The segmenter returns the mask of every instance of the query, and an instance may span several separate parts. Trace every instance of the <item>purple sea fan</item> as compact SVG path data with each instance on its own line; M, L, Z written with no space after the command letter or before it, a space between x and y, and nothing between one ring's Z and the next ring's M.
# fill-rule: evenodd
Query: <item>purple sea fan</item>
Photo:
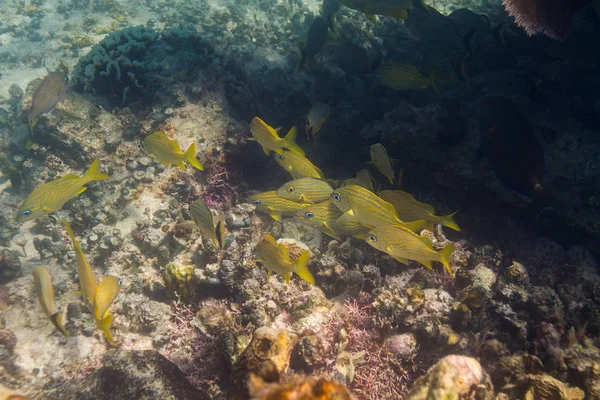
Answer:
M587 4L589 0L503 0L503 4L507 10L508 14L515 18L516 24L521 27L530 35L541 32L555 39L562 40L568 35L573 17L576 12Z

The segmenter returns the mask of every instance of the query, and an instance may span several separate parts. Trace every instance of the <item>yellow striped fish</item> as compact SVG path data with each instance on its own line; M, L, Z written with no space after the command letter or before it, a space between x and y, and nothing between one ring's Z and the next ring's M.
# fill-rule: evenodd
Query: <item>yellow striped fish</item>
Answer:
M384 146L380 143L375 143L370 148L370 155L373 165L389 180L390 184L394 185L394 169L392 160L389 156Z
M353 218L349 215L343 215L334 222L331 228L340 235L347 236L352 236L360 239L364 239L364 234L369 231L370 228L366 227L357 221L356 218Z
M262 146L264 153L268 156L273 151L279 154L283 154L283 148L287 149L300 155L304 156L304 152L295 142L297 135L297 126L292 127L283 139L279 137L277 130L271 127L258 117L256 117L251 121L250 130L253 136L252 140L257 141Z
M394 90L414 90L432 88L440 95L441 95L435 84L435 74L432 72L428 77L424 77L420 71L414 66L391 61L387 61L380 66L376 74L377 77L380 83Z
M184 153L178 142L169 138L163 131L155 131L145 138L142 142L142 149L150 156L154 158L164 166L175 165L182 169L186 170L185 162L187 162L195 168L199 170L203 170L203 165L197 160L197 150L196 143L192 143Z
M425 228L431 231L434 229L434 224L440 224L460 232L460 228L453 218L458 211L445 216L438 216L434 215L435 211L431 205L417 201L410 193L399 190L386 190L376 193L383 199L393 205L399 217L402 221L409 222L424 219L430 222Z
M455 248L455 244L451 243L438 252L433 249L431 242L427 238L420 236L409 230L397 225L383 225L375 228L368 232L364 238L368 244L377 249L390 255L401 263L408 264L408 260L412 260L417 261L432 270L431 261L437 261L443 264L450 275L453 275L449 260Z
M120 289L121 284L120 280L117 281L119 288L114 288L114 279L109 277L106 282L102 281L100 286L96 277L79 243L75 238L72 230L68 222L63 217L61 221L69 237L72 242L76 257L80 287L85 301L95 320L97 328L101 330L109 343L112 345L116 345L111 334L109 329L112 323L113 315L105 315L112 300L107 305L107 300L116 295ZM104 317L100 320L95 317L98 315Z
M272 271L277 273L283 276L287 284L289 281L291 272L295 273L301 278L310 284L314 284L314 278L307 267L310 256L310 252L306 250L294 261L291 260L289 252L285 245L277 242L271 234L267 233L261 242L256 245L255 251L257 261L263 264L269 270L267 279L269 279Z
M84 185L92 181L109 179L108 175L100 173L99 168L99 162L96 157L84 175L80 177L73 174L69 174L37 187L31 192L20 206L16 218L19 223L35 219L61 209L66 202L80 194L87 189Z
M323 180L309 177L310 178L301 178L288 182L280 187L275 193L280 197L297 202L308 203L318 203L326 200L329 201L329 197L333 190L329 183Z
M260 193L250 197L250 199L256 207L256 211L269 214L274 220L281 222L282 220L282 216L292 216L300 210L311 205L310 203L301 203L282 198L277 195L275 191L268 191L266 192Z
M214 244L220 249L224 248L225 223L223 220L219 219L216 223L210 210L206 205L203 200L199 199L190 205L189 210L193 221L187 221L177 224L178 227L190 229L197 228L201 231L201 233L213 241Z
M282 154L276 154L275 159L277 163L292 175L293 179L298 179L306 177L311 177L323 180L324 176L321 170L305 157L290 151L284 150Z
M345 186L352 185L356 185L361 186L371 191L375 192L375 180L368 169L363 169L358 172L356 178L351 178L344 180L340 183L340 187Z
M114 316L109 313L110 306L120 291L123 283L120 278L113 276L107 276L102 279L97 288L94 298L94 316L97 328L103 332L109 344L115 346L116 344L110 331Z
M318 103L313 104L307 114L306 119L306 133L310 139L310 136L315 137L323 125L329 117L331 112L331 108L329 104L321 102L316 102Z
M404 222L400 220L393 206L379 197L374 193L358 185L348 185L335 190L330 197L331 201L344 213L338 220L341 223L350 223L351 220L355 220L366 227L371 228L383 225L400 225L414 231L421 231L428 221L422 220L411 222Z
M34 267L33 274L35 287L38 299L46 315L59 332L60 331L64 336L69 337L69 335L62 323L62 314L59 312L54 312L54 293L50 275L46 267L42 266Z
M299 211L294 215L297 219L306 225L316 228L330 236L336 239L340 239L339 235L332 227L335 223L342 213L328 198L326 201L307 207Z
M51 112L59 102L65 99L68 93L68 76L62 72L56 71L48 74L42 81L35 91L32 98L32 103L27 113L29 127L31 135L40 117Z

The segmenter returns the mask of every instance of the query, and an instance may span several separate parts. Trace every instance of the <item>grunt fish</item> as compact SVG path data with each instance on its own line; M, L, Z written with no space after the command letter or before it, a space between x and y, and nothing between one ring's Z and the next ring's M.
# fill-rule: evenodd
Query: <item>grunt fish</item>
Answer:
M375 143L370 148L370 153L371 161L382 174L389 180L390 184L394 185L394 169L392 159L388 155L387 151L384 146L380 143Z
M331 108L329 104L321 102L316 102L318 103L313 104L307 114L306 119L306 133L310 139L310 136L315 137L318 132L329 117L331 112Z
M189 209L193 221L187 221L177 224L178 227L186 228L190 229L194 228L198 228L202 234L211 239L216 246L221 250L224 246L224 238L225 230L224 221L220 220L215 222L215 220L210 210L206 205L203 200L199 199L190 205Z
M20 206L16 218L17 222L23 222L35 219L61 209L66 202L80 194L87 189L84 185L95 180L104 180L110 177L99 172L99 160L95 158L86 172L82 177L73 174L69 174L50 182L41 185L35 188L27 197Z
M438 252L434 250L430 241L426 238L418 235L411 231L400 226L392 225L384 225L375 228L368 232L364 238L367 243L373 247L390 255L401 263L408 264L408 260L417 261L432 270L431 261L437 261L443 264L450 275L453 275L449 260L455 248L455 244L451 243Z
M354 220L366 227L371 228L383 225L400 225L414 231L421 231L428 222L424 220L409 222L404 222L400 220L393 206L372 192L358 185L349 185L336 189L330 196L331 201L344 213L338 220L342 223Z
M279 137L277 130L271 127L258 117L256 117L251 121L250 130L253 136L250 140L257 141L262 147L265 154L270 156L271 150L279 154L283 154L283 148L287 149L300 155L304 156L304 152L295 142L297 134L297 126L292 127L283 139Z
M332 225L332 229L339 234L345 236L352 236L358 238L362 240L364 238L364 234L369 231L369 228L358 222L358 220L349 214L346 214L336 220Z
M113 276L105 276L97 287L94 299L94 316L97 328L102 331L109 343L114 346L116 344L110 330L114 317L112 314L109 314L109 308L120 291L122 285L122 281L120 278Z
M314 66L315 62L315 57L326 44L328 37L329 24L327 20L317 15L313 20L309 29L305 46L301 47L301 56L295 71L298 72L308 67Z
M42 266L34 267L33 274L35 287L38 299L46 315L59 332L60 331L64 336L69 337L69 335L62 322L62 314L59 312L54 312L54 293L50 275L46 267Z
M192 143L184 153L179 145L177 141L170 139L163 131L155 131L144 139L142 142L142 148L149 156L153 157L164 166L175 165L182 169L186 169L184 161L187 162L195 168L199 170L203 170L202 164L198 161L196 144Z
M68 76L62 72L56 71L48 74L42 81L33 94L32 103L27 113L27 115L30 133L33 133L33 129L41 116L47 114L53 110L58 103L66 98L68 91Z
M275 220L281 222L282 220L282 216L291 216L306 207L312 205L309 203L301 203L282 198L277 195L275 191L268 191L251 196L250 199L256 207L256 211L260 212L267 213Z
M282 154L275 154L275 159L279 165L291 174L294 179L309 177L320 179L324 178L323 172L304 156L288 151L284 150Z
M69 223L62 217L61 222L66 230L67 234L72 242L76 257L80 287L85 301L94 318L97 328L102 331L109 344L116 345L116 344L109 329L115 316L108 314L108 310L114 299L120 290L122 281L115 277L107 276L99 283L79 243L75 238Z
M298 202L309 203L318 203L326 200L329 201L329 197L333 189L328 182L320 179L313 178L307 177L309 178L301 178L288 182L280 187L276 192L279 197Z
M356 185L361 186L375 193L375 180L368 169L363 169L358 172L356 178L351 178L344 180L340 183L340 187L345 186L352 185Z
M256 260L264 265L269 271L267 280L270 276L272 271L282 275L287 283L289 283L290 275L293 272L310 284L314 284L314 278L307 267L310 256L309 250L303 252L295 261L291 261L289 251L285 245L277 242L271 234L267 233L261 242L256 245Z
M295 216L297 219L306 225L316 228L330 236L336 239L340 239L339 235L333 228L333 226L342 213L328 198L327 200L305 208L297 212Z
M460 228L453 218L456 212L445 216L438 216L434 215L435 211L431 205L419 202L409 193L399 190L385 190L377 193L377 195L394 206L400 220L407 222L424 219L431 223L424 228L433 231L433 225L437 223L460 232Z
M423 76L421 72L414 66L391 61L387 61L381 65L377 71L376 75L380 83L394 90L414 90L432 88L440 95L441 95L435 84L435 72L433 72L427 77Z

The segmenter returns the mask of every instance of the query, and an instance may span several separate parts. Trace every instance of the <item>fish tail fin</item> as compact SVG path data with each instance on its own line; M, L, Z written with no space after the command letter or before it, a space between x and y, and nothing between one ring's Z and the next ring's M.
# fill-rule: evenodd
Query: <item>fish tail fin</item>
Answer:
M185 161L186 161L195 168L199 170L203 170L203 166L198 160L196 157L197 153L197 150L196 143L192 143L184 153L184 157Z
M51 315L50 319L53 324L65 337L69 337L69 335L62 322L62 314L59 312L56 313Z
M97 320L96 323L97 328L103 332L103 333L110 345L115 346L116 346L116 342L115 342L111 332L110 333L110 328L112 324L114 317L111 313L101 320Z
M304 151L296 144L297 131L297 127L293 126L283 139L284 143L284 147L288 149L293 152L303 156L305 155Z
M84 176L85 177L87 181L104 180L108 179L109 175L104 174L100 172L100 169L99 162L98 158L94 158L94 159L90 165Z
M313 285L315 281L313 276L307 267L308 262L310 257L310 251L305 251L298 257L294 263L294 271L300 278Z
M454 216L458 211L459 210L455 211L455 212L445 216L441 217L442 221L441 222L442 225L447 227L456 231L460 231L460 228L453 218Z
M435 70L434 69L426 79L428 86L435 90L436 93L440 96L441 96L441 92L438 89L435 83L436 77L437 75Z
M454 273L452 271L450 264L450 258L452 255L455 249L455 245L454 241L443 248L439 253L439 261L443 264L445 268L451 276L454 276Z
M217 244L219 249L223 249L225 246L225 221L221 220L219 221L218 221L215 227L215 235L217 240Z

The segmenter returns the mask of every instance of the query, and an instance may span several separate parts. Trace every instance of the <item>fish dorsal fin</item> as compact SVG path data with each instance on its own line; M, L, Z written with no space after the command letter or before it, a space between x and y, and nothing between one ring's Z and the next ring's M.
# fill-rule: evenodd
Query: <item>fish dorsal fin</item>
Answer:
M394 218L399 219L398 215L393 205L390 203L380 198L383 202L385 208Z
M320 168L319 168L315 166L315 169L319 176L319 177L323 179L325 177L323 173Z
M67 180L78 179L82 178L81 177L71 173L70 173L59 179Z

